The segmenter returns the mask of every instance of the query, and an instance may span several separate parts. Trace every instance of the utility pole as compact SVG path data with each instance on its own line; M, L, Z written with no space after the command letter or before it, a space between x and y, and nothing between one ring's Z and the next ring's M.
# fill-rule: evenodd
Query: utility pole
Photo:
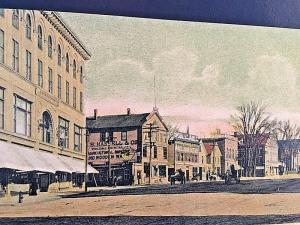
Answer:
M88 174L87 170L88 160L88 152L89 136L89 132L87 128L86 130L86 145L85 160L85 174L84 178L85 182L85 192L87 192L87 186Z
M152 123L146 125L149 127L143 129L150 130L148 131L150 146L149 144L150 149L149 160L149 184L151 184L152 172L152 147L155 146L152 141L152 134L153 132L157 132L157 130L155 130L159 127L153 125Z

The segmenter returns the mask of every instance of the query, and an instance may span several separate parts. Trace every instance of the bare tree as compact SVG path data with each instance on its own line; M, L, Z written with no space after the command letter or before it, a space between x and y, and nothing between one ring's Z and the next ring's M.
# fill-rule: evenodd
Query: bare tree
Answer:
M175 137L176 133L180 132L179 131L179 129L177 125L173 125L170 123L167 124L168 132L168 140L169 140Z
M276 120L271 119L270 115L266 111L266 106L258 103L252 102L244 104L237 108L237 113L231 116L231 123L235 131L239 137L242 141L243 150L241 155L240 161L245 171L245 176L256 176L256 166L258 153L259 149L263 143L275 133L276 125L277 124Z
M284 162L287 170L291 170L295 169L294 166L295 159L299 150L298 147L299 147L298 140L295 140L300 138L300 126L299 128L296 124L292 124L289 120L287 121L279 121L277 127L277 138L279 141L283 141L282 150L281 148L280 157L281 161Z

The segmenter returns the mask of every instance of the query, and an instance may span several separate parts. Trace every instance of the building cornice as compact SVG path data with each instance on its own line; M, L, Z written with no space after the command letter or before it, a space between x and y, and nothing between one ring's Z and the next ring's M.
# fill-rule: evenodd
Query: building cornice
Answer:
M78 37L64 21L60 15L58 13L49 11L41 11L42 14L57 30L70 44L70 45L74 47L78 53L82 56L84 60L89 60L91 56L91 54L80 40Z

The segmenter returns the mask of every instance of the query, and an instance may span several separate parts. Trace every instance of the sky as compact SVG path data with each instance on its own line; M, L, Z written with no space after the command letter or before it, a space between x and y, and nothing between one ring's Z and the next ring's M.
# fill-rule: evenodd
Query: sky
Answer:
M190 132L201 137L208 136L210 132L218 128L224 133L231 133L232 129L229 123L231 115L236 112L236 107L252 100L268 105L268 112L274 117L284 120L289 119L293 122L300 123L300 31L295 29L274 28L236 25L175 21L70 13L61 13L62 17L88 48L93 56L86 64L86 90L85 109L87 115L93 115L93 109L97 107L99 115L114 114L125 114L127 108L131 108L132 113L150 112L155 104L155 96L158 109L165 121L179 127L184 132L189 125Z

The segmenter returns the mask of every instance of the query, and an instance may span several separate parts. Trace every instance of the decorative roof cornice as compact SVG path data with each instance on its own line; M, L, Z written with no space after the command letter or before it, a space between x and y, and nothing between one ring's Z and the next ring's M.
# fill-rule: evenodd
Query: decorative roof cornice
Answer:
M78 53L82 56L84 60L89 60L91 56L91 54L80 40L78 37L64 21L60 15L58 13L50 11L41 11L42 14L57 30L69 43L71 46L75 48Z

